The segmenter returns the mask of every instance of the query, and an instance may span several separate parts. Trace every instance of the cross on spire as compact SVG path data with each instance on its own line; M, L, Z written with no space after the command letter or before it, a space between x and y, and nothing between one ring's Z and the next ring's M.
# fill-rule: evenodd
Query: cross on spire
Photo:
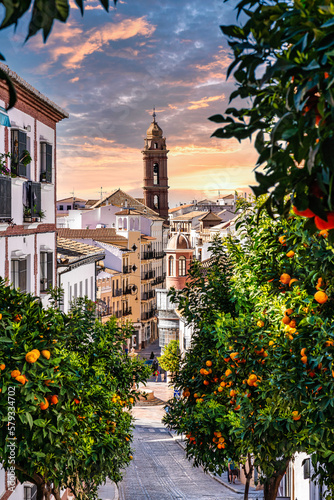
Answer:
M152 113L153 119L153 123L157 123L156 122L155 118L156 119L155 107L153 107L153 115Z

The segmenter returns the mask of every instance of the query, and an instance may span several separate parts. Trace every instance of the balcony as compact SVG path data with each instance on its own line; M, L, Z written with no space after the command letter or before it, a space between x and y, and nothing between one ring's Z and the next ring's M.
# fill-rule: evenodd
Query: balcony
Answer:
M165 253L163 251L161 252L156 252L155 257L157 259L161 259L165 257Z
M154 250L147 252L143 252L141 255L141 260L147 260L154 259L155 257L155 251Z
M132 314L132 307L128 308L123 310L123 316L127 316Z
M122 288L117 288L119 289L114 289L113 293L113 297L117 297L122 295Z
M123 266L123 274L130 274L132 269L131 266L127 265L128 266Z
M123 291L123 295L128 295L132 293L133 287L129 286L128 286L124 288Z
M166 273L164 273L161 275L156 277L156 278L152 284L153 285L158 285L164 283L166 277Z
M122 311L117 311L112 315L115 316L117 318L121 318L122 316Z
M141 313L141 317L142 321L145 321L150 319L154 317L156 313L155 309L151 309L151 310L144 312Z
M142 300L149 300L155 297L155 290L149 290L151 291L144 292L142 295Z
M143 280L147 280L155 278L155 270L151 270L145 273L142 273L141 278Z

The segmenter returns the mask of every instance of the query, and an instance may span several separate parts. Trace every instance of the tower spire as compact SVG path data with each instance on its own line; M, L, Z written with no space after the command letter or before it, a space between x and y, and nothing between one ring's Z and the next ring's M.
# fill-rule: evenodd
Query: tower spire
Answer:
M153 108L153 115L152 113L153 119L153 123L156 123L156 118L155 105Z

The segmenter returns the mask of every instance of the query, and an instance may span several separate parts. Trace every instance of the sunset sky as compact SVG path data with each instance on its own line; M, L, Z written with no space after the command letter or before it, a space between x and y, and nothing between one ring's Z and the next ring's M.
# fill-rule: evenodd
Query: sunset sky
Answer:
M223 112L228 105L228 97L233 89L233 80L226 81L226 70L232 57L218 25L232 23L234 2L223 3L223 0L140 0L122 0L107 14L96 0L85 0L86 7L83 19L73 1L68 24L56 22L47 43L43 44L41 33L23 45L27 30L28 17L19 23L15 34L11 27L0 34L0 46L9 67L66 110L71 117L58 125L58 199L70 196L73 189L77 197L98 199L100 189L107 192L119 187L136 196L141 196L143 171L141 150L144 144L144 137L151 122L152 107L156 106L157 120L163 131L170 151L168 163L171 207L182 201L207 197L215 198L218 192L227 193L237 188L243 189L254 182L253 170L256 154L250 142L239 145L238 141L209 138L216 126L206 118L213 114Z

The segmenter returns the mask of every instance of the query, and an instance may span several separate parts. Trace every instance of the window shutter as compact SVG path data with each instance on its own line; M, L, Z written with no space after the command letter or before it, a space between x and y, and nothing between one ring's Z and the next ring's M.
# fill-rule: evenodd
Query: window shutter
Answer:
M52 182L52 145L48 144L46 144L46 181L50 183Z
M20 260L19 263L19 287L22 292L26 292L27 290L27 261L25 260Z
M48 252L47 255L47 289L49 289L53 284L53 254L50 252Z
M18 133L19 153L18 176L26 176L26 166L22 163L21 159L22 160L24 156L24 151L27 150L27 134L19 130Z
M11 178L9 177L0 176L0 219L10 219L11 217Z

